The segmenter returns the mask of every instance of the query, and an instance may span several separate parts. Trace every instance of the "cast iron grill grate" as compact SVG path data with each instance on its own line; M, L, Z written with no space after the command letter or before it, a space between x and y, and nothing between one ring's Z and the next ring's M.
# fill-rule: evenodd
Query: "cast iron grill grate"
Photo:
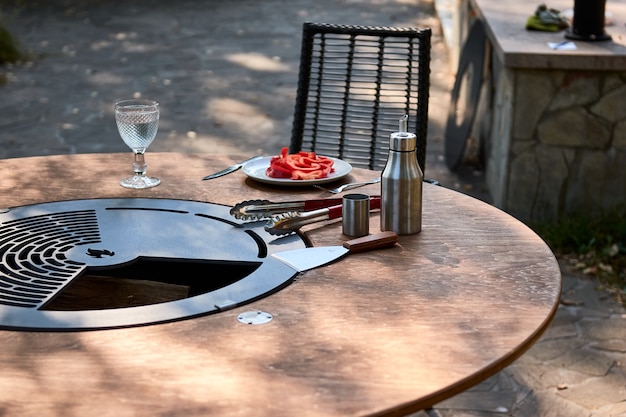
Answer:
M6 209L0 215L0 328L16 330L84 330L136 326L171 321L219 312L266 296L288 284L295 275L295 271L269 256L273 252L306 247L301 238L296 234L279 239L267 233L262 222L245 223L230 216L229 207L210 203L165 199L96 199L47 203Z
M77 245L101 243L96 212L93 210L47 214L3 222L0 237L0 304L21 307L39 307L47 301L60 289L84 270L85 264L67 259L65 253Z

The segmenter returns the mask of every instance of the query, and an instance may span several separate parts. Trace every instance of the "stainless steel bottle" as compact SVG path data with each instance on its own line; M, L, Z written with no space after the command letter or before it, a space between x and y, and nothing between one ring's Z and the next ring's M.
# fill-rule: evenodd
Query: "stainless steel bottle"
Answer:
M417 161L416 152L417 139L415 134L407 132L407 115L400 120L399 132L391 133L389 145L389 156L381 177L381 231L393 231L399 234L413 234L421 232L423 174Z

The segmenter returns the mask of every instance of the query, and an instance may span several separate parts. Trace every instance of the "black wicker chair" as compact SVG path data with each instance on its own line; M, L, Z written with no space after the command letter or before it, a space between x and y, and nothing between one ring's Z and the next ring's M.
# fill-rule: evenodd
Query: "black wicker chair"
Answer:
M416 133L418 140L417 156L420 167L424 172L425 164L429 92L431 29L376 27L304 23L298 87L290 147L291 153L303 150L311 150L323 155L341 158L357 167L373 169L382 169L388 157L388 142L390 133L398 130L398 120L405 114L409 114L409 131Z

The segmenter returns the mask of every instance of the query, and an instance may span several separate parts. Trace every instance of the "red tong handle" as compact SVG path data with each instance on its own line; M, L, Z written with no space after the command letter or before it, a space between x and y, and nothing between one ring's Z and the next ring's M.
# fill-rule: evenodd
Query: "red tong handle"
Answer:
M333 207L342 204L342 198L326 198L328 199L306 200L303 203L302 211L311 211L316 209ZM380 209L380 196L372 196L370 200L370 209Z
M327 198L329 199L306 200L304 202L303 211L309 211L321 208L326 208L331 206L340 205L342 204L342 198Z
M330 207L328 207L328 219L333 219L337 218L342 217L342 204L338 204ZM370 210L375 209L380 209L381 201L380 196L374 196L370 198Z

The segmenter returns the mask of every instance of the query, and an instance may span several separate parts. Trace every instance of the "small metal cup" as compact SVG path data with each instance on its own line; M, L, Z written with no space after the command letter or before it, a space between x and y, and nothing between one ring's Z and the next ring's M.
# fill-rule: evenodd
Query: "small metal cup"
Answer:
M365 194L348 194L343 196L342 205L342 226L343 234L352 237L361 237L369 234L370 196Z

